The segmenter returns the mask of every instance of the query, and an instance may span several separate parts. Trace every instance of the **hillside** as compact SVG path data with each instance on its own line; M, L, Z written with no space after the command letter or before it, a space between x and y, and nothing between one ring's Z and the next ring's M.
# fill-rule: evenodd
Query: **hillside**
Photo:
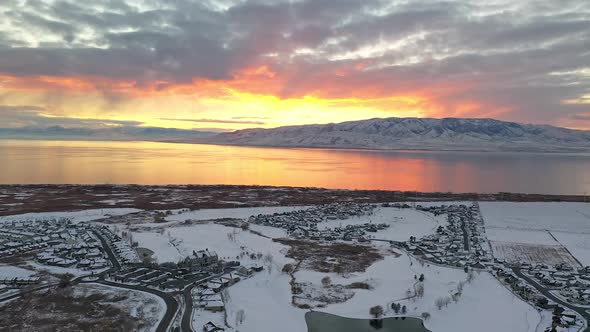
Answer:
M449 118L440 119L424 118L391 118L344 122L335 124L291 126L268 129L248 129L224 133L199 140L204 143L252 146L331 148L394 149L498 151L574 152L590 151L590 131L573 130L545 125L535 125L501 121L490 119L471 119Z

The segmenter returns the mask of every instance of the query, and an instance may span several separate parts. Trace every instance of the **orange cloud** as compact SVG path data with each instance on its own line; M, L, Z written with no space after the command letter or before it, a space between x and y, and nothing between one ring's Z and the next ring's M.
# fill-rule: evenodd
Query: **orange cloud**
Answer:
M395 77L383 76L374 77L366 71L370 63L361 61L351 64L335 64L323 72L307 72L297 66L280 72L265 64L258 64L236 71L229 80L196 79L187 83L180 83L163 80L154 80L145 82L110 80L100 77L59 77L37 76L19 77L0 75L0 90L12 90L22 94L29 92L56 92L68 96L75 95L79 98L94 95L97 100L106 93L116 94L124 105L114 109L110 103L108 118L120 120L133 120L156 126L172 126L186 128L191 125L191 121L174 121L175 117L179 119L196 119L211 118L224 120L229 128L242 128L251 124L232 123L229 119L234 116L252 116L270 118L265 123L256 125L268 127L293 124L337 122L375 117L400 116L430 117L495 115L509 110L470 100L447 101L446 96L468 89L470 83L457 81L447 82L434 82L427 84L395 82ZM75 117L104 117L99 108L107 107L93 102L81 108L78 101L59 108L63 114Z

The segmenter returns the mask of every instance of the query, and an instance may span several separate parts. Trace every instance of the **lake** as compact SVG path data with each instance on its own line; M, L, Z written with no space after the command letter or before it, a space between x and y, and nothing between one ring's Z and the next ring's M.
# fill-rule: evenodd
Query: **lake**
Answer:
M579 194L590 193L590 154L491 153L483 152L391 151L316 149L269 148L142 142L21 141L0 140L0 184L236 184L315 187L352 189L373 189L438 192L512 192L546 194Z
M410 317L392 317L375 320L369 319L360 319L348 318L326 313L313 311L305 314L306 323L308 328L308 332L430 332L430 330L426 329L421 319Z

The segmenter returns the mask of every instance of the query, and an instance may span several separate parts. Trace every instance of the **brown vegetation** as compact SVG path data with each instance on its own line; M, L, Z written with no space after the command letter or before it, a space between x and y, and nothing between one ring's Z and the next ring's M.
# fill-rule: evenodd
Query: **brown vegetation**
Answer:
M383 258L382 254L375 248L367 245L340 243L320 243L313 241L309 241L290 239L275 239L274 241L290 246L290 248L286 256L301 262L303 267L316 271L324 273L334 272L339 273L363 272L368 267L377 261Z
M0 331L132 331L142 327L142 323L131 317L129 313L124 311L112 304L127 299L122 295L110 295L97 293L86 296L75 296L73 291L67 291L60 289L36 293L10 302L0 308Z
M315 188L246 186L194 185L187 186L89 185L0 185L0 215L10 215L33 212L67 211L71 210L120 207L138 208L144 210L160 210L216 208L244 207L279 205L311 205L338 202L374 202L439 201L503 200L510 201L584 201L584 196L535 195L502 193L494 194L476 194L428 193L372 190L334 190ZM112 196L122 201L113 204L105 203L104 200ZM26 193L30 195L26 200L18 199L16 193Z

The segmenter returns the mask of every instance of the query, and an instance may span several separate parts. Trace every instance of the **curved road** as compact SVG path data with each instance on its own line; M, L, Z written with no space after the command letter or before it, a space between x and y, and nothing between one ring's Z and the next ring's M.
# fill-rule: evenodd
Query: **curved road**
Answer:
M129 285L116 283L104 280L100 280L95 282L97 283L114 287L123 288L140 291L146 292L158 296L164 300L166 304L166 311L160 322L157 327L156 332L166 332L171 324L171 323L174 318L179 306L177 302L172 295L162 292L141 286Z
M194 283L192 286L188 287L183 291L182 295L184 298L185 306L184 311L181 322L181 331L186 332L191 332L193 331L191 323L193 310L192 291L193 288L197 286Z
M574 311L581 315L586 321L587 328L583 332L590 332L590 326L587 325L590 321L590 313L588 313L587 308L578 307L571 304L567 302L562 300L556 296L552 294L549 290L528 276L521 272L520 268L512 268L513 272L519 277L525 280L542 294L554 302Z

